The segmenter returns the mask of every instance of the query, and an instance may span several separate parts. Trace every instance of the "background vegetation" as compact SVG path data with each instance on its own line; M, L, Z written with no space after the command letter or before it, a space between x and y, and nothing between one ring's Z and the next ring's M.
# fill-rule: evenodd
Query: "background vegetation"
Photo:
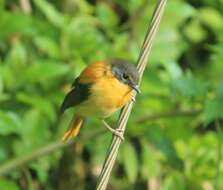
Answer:
M57 143L52 152L47 149L53 142L59 141L71 118L72 110L65 114L60 120L57 116L58 110L64 96L74 79L86 65L98 60L116 57L124 58L136 62L142 41L155 4L155 0L128 0L124 1L98 0L1 0L0 6L0 175L5 165L13 159L15 164L28 155L33 155L35 159L25 164L16 166L13 170L5 171L0 180L0 190L71 190L94 189L101 168L111 140L111 133L103 131L100 121L95 119L89 119L75 143L62 149ZM129 122L124 142L121 147L116 165L108 189L120 189L124 190L139 189L162 190L218 190L223 189L222 131L223 104L223 0L169 0L152 52L149 65L147 69L141 87L142 93L138 98ZM44 155L34 155L36 150L46 148ZM109 123L114 123L117 119L118 113L109 119Z

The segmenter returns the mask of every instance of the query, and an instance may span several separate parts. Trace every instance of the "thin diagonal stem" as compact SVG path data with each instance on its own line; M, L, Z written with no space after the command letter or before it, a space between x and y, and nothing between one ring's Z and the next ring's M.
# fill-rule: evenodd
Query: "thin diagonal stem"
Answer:
M140 76L140 81L141 83L142 76L148 62L148 59L154 39L160 23L160 20L162 16L167 0L159 0L153 14L153 16L151 20L150 25L146 34L145 39L142 46L138 61L137 60L138 65L137 68L139 72ZM107 186L109 178L117 156L119 147L121 143L121 139L115 136L114 135L111 145L106 159L103 166L96 189L99 190L105 190ZM119 120L117 129L118 129L124 133L128 119L130 115L133 106L133 102L131 102L126 106L124 107L121 113Z

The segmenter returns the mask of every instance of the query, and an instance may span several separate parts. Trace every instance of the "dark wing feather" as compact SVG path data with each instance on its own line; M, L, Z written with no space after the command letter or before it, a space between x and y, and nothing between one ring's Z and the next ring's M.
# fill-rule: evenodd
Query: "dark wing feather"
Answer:
M60 109L60 113L63 114L64 111L69 108L77 105L83 102L88 99L88 98L90 94L90 88L91 84L81 84L77 78L72 85L73 88L71 90L66 96L62 104Z

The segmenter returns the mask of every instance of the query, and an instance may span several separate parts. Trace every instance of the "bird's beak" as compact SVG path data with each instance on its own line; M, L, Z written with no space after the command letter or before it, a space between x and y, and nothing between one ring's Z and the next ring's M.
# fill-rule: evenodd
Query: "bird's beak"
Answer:
M134 90L138 93L142 93L141 92L138 85L133 85L131 86L133 90Z

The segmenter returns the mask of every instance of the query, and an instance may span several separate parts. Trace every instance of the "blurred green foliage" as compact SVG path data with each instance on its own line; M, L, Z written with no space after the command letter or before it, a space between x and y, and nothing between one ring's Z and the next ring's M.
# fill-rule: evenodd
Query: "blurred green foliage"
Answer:
M118 160L109 185L109 189L115 189L186 190L218 190L223 189L223 161L221 157L223 136L221 132L223 114L223 0L170 0L167 5L160 28L155 41L149 63L141 85L142 94L137 97L137 101L129 121L125 140L120 150ZM58 110L65 94L69 89L72 82L86 65L98 60L116 57L127 59L136 62L141 46L156 1L140 0L114 1L104 0L50 0L2 0L0 4L0 143L0 171L2 166L13 158L19 158L27 154L31 154L35 149L48 146L50 142L60 139L72 115L72 111L65 114L60 120L57 116ZM85 141L77 140L76 144L39 158L9 172L5 176L0 178L0 190L71 190L93 189L101 168L111 140L111 134L107 132ZM83 134L98 130L101 126L100 121L90 118L81 132ZM118 113L110 118L108 122L116 122Z

